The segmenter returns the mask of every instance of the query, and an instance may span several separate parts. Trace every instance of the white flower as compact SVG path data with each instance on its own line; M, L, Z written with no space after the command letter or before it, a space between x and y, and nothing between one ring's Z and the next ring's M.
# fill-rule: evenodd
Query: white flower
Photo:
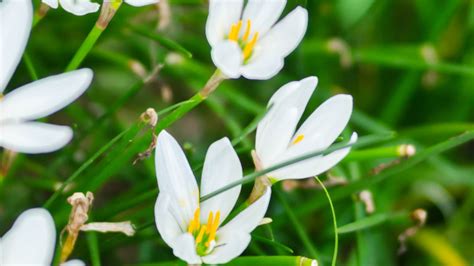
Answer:
M269 79L278 73L283 67L285 58L296 48L303 38L306 31L308 20L307 10L301 7L297 7L282 20L276 23L283 11L287 0L249 0L243 11L244 0L210 0L209 14L206 26L206 36L212 48L211 56L214 63L228 78L238 78L242 75L249 79Z
M92 2L89 0L42 0L42 2L52 8L56 9L60 4L64 10L75 15L80 16L99 11L100 6L98 3ZM158 0L125 0L126 3L136 7L157 3L160 1ZM110 0L113 1L119 1L117 0Z
M12 227L4 236L0 238L0 265L4 266L25 265L34 265L43 266L51 265L54 253L56 238L56 231L53 219L47 210L40 208L26 210L18 217ZM80 266L85 265L81 260L71 260L60 265L63 266Z
M351 116L353 104L351 95L337 95L332 97L319 106L296 131L297 125L316 86L318 81L316 77L309 77L300 81L290 82L279 89L271 98L268 105L271 109L258 125L256 139L256 152L258 162L262 168L267 168L291 159L313 152L326 149L336 140L346 126ZM322 173L333 167L349 153L350 148L344 148L323 156L319 156L299 162L272 172L266 175L275 180L292 179L299 179L314 176ZM357 139L357 134L353 133L349 143L354 143Z
M218 264L225 263L240 255L248 245L251 238L250 233L257 227L264 216L269 203L271 190L267 189L264 195L226 224L222 226L222 222L226 219L236 203L242 185L237 186L203 202L199 203L199 195L206 195L232 182L242 178L242 168L236 153L228 139L224 138L212 144L207 152L203 169L200 192L192 171L180 146L172 136L164 131L158 137L156 152L156 168L158 183L160 191L155 207L155 218L158 231L165 242L173 249L174 255L190 264Z
M101 6L97 3L92 2L89 0L42 0L43 3L55 9L58 8L59 4L60 4L62 8L68 12L73 14L77 16L82 16L87 14L97 12Z
M0 3L0 53L2 57L0 65L0 146L13 151L25 153L42 153L54 151L66 145L72 139L72 131L69 127L31 121L49 115L61 109L79 97L88 88L93 76L91 69L83 69L42 79L23 86L3 96L2 92L4 91L20 60L27 42L32 23L32 6L30 0L6 0Z

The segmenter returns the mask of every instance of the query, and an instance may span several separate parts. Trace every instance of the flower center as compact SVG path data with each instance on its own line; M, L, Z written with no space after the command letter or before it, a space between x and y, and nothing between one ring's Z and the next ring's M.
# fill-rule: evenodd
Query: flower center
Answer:
M291 145L295 145L302 141L305 137L305 135L303 134L299 134L301 135L295 136L297 137L293 140Z
M216 232L218 228L220 219L220 211L218 211L214 214L212 211L209 213L208 220L207 224L200 224L200 208L197 208L194 214L194 216L189 223L188 228L188 232L194 236L195 240L196 250L198 255L203 256L211 252L215 246L215 242Z
M244 61L249 59L253 52L253 50L258 39L259 33L256 31L251 39L249 39L251 34L251 20L247 20L246 26L244 34L240 37L240 32L244 21L240 20L232 25L228 37L228 39L235 42L239 44L240 47L243 51L243 55Z

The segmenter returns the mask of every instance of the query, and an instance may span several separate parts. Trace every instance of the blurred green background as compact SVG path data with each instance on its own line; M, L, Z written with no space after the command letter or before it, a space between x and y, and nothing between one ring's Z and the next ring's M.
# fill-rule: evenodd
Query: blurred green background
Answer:
M464 0L289 0L285 12L300 4L308 9L310 20L305 38L297 50L288 57L283 71L268 81L226 80L211 97L168 129L185 148L198 176L207 147L214 141L225 136L234 139L245 136L237 146L246 174L253 171L250 152L254 144L254 134L244 135L254 119L264 113L267 101L276 90L287 82L315 75L319 77L319 85L304 114L308 115L321 103L336 93L348 93L354 97L355 110L349 127L362 135L396 132L396 137L373 148L407 144L415 145L418 153L428 150L420 164L410 165L410 159L385 156L363 158L353 155L320 179L325 180L330 176L340 177L349 182L357 182L372 193L376 211L368 215L355 193L345 193L338 185L328 191L336 195L335 206L339 227L352 223L363 227L340 235L338 265L474 265L474 145L472 141L440 155L427 148L474 128L474 1ZM95 71L93 86L75 104L51 117L55 123L73 125L75 129L74 141L64 149L48 155L18 156L3 186L0 196L0 236L23 210L44 204L61 183L118 134L137 122L140 114L150 107L160 110L189 98L203 86L215 69L210 58L210 48L204 34L207 11L207 1L191 0L169 0L170 13L152 6L139 8L123 5L82 65ZM90 218L97 221L132 220L139 230L135 237L129 238L120 235L85 233L81 235L72 257L96 263L98 258L106 265L175 262L171 251L160 238L154 226L153 206L157 195L153 158L131 165L137 153L145 150L151 139L151 131L143 129L139 133L127 131L127 135L98 157L70 183L49 208L55 218L58 231L66 225L70 208L65 199L74 191L93 191L96 198ZM321 265L329 265L334 247L334 233L328 202L320 188L305 188L300 184L289 192L277 184L268 214L274 222L255 231L253 240L245 255L281 255L317 258ZM51 11L32 31L27 50L39 78L62 72L96 21L98 13L79 18L59 9ZM398 254L400 233L415 225L409 214L419 207L428 212L427 224L408 240L406 253ZM7 90L32 81L35 76L22 62ZM375 183L373 169L382 164L397 171ZM159 66L159 72L144 84L141 74L150 72ZM245 186L240 200L246 199L252 184ZM170 24L158 29L158 24L168 17ZM130 145L129 139L138 145Z

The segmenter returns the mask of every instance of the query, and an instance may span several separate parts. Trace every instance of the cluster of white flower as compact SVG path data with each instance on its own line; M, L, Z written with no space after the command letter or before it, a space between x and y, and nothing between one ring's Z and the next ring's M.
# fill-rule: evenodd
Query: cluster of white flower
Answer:
M229 140L224 138L212 144L207 151L199 187L184 153L174 138L164 130L159 134L156 146L156 173L160 192L155 207L156 226L163 240L172 248L175 255L190 264L216 264L225 263L239 256L247 247L251 239L250 233L261 223L270 202L271 186L266 187L258 198L231 220L225 223L239 197L241 184L200 203L200 196L211 193L243 178L243 170L238 156ZM304 8L298 7L277 23L287 0L249 0L244 9L244 0L211 0L206 28L207 39L212 47L211 55L215 64L227 78L270 79L283 68L285 58L296 48L303 38L308 24L308 14ZM299 81L290 82L279 89L270 100L268 105L269 111L258 125L254 157L257 169L264 169L311 152L328 148L338 137L347 125L352 112L352 97L348 95L337 95L326 101L297 129L298 123L318 83L317 77L309 77ZM49 77L21 87L0 98L0 147L22 153L43 153L55 151L68 143L72 137L72 130L68 127L31 121L50 115L74 101L90 86L93 74L89 68ZM54 223L49 213L42 209L31 209L21 214L10 231L0 239L0 265L25 263L51 264L56 236ZM32 22L32 0L5 0L0 3L1 34L0 43L0 94L4 91L20 60L27 42ZM343 159L349 153L350 147L332 153L299 162L268 173L267 177L273 182L286 179L298 179L314 176L326 171ZM97 11L100 6L87 0L42 0L51 7L56 9L59 3L66 10L78 16ZM135 7L155 3L159 0L124 0ZM69 261L68 265L82 265L81 261ZM349 142L354 143L358 138L355 132Z

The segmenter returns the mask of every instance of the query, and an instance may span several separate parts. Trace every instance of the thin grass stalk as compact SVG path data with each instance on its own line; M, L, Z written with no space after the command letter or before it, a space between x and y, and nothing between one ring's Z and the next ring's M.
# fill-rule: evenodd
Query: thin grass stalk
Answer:
M337 263L338 247L339 240L338 235L338 228L336 216L335 211L331 197L323 182L316 176L315 177L315 178L322 188L323 189L329 203L333 222L334 236L334 248L331 266L336 266Z

